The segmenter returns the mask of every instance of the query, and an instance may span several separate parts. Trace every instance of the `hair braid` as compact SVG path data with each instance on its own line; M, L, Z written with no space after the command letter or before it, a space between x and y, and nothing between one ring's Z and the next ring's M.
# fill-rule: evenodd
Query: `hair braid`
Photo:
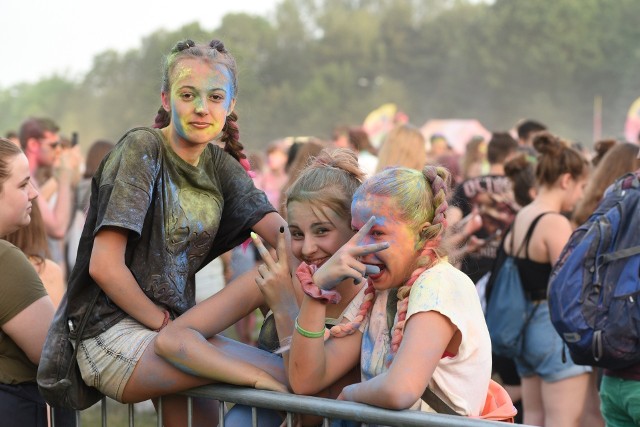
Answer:
M356 316L354 317L353 321L346 323L333 326L329 331L331 336L336 337L342 337L353 334L360 326L366 315L373 305L375 298L375 290L370 279L367 282L367 286L364 293L364 298Z
M242 150L245 149L239 140L239 129L237 123L238 116L233 110L227 118L224 126L222 130L222 135L220 139L224 144L224 150L239 161L246 157Z

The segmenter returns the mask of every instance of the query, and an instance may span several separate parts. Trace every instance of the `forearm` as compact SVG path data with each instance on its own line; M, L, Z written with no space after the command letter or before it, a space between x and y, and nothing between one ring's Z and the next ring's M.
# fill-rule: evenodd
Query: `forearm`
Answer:
M130 271L124 264L117 264L115 265L92 265L91 274L98 285L105 293L117 306L139 322L151 329L157 329L163 324L164 318L164 311L146 296Z
M371 405L384 408L397 410L408 409L417 401L419 397L413 396L400 384L394 384L391 380L388 371L369 380L346 387L343 391L343 398L347 400Z
M294 392L301 394L312 394L326 387L326 364L325 345L323 337L313 338L306 337L294 329L293 333L288 366L289 381ZM325 327L326 307L324 303L306 296L303 300L300 312L297 318L298 325L306 331L315 332L323 331Z

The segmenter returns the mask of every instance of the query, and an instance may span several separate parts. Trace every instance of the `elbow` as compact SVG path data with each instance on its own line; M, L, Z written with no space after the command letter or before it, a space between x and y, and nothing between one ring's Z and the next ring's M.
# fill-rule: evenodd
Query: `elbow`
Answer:
M383 392L385 396L385 406L387 409L398 410L405 410L410 408L422 397L418 393L412 390L408 389L388 389Z
M318 387L319 382L307 376L300 375L292 370L290 370L289 375L289 384L291 389L295 394L302 395L314 395L321 391Z

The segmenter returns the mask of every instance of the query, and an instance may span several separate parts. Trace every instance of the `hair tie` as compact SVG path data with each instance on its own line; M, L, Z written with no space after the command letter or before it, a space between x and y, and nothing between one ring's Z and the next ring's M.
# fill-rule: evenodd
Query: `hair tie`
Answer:
M221 53L226 53L226 50L222 41L214 39L209 44L210 48L216 50Z

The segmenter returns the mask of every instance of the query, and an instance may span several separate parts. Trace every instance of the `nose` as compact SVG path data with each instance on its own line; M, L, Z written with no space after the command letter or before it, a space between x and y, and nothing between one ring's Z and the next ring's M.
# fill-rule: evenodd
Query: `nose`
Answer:
M39 193L34 186L33 183L29 182L29 186L28 197L30 201L34 200L35 199L39 196Z
M308 258L310 258L317 250L317 246L314 239L309 237L305 237L302 247L302 253L303 257Z
M200 99L195 101L195 110L196 114L202 115L206 115L208 112L208 108L206 100L202 99Z

